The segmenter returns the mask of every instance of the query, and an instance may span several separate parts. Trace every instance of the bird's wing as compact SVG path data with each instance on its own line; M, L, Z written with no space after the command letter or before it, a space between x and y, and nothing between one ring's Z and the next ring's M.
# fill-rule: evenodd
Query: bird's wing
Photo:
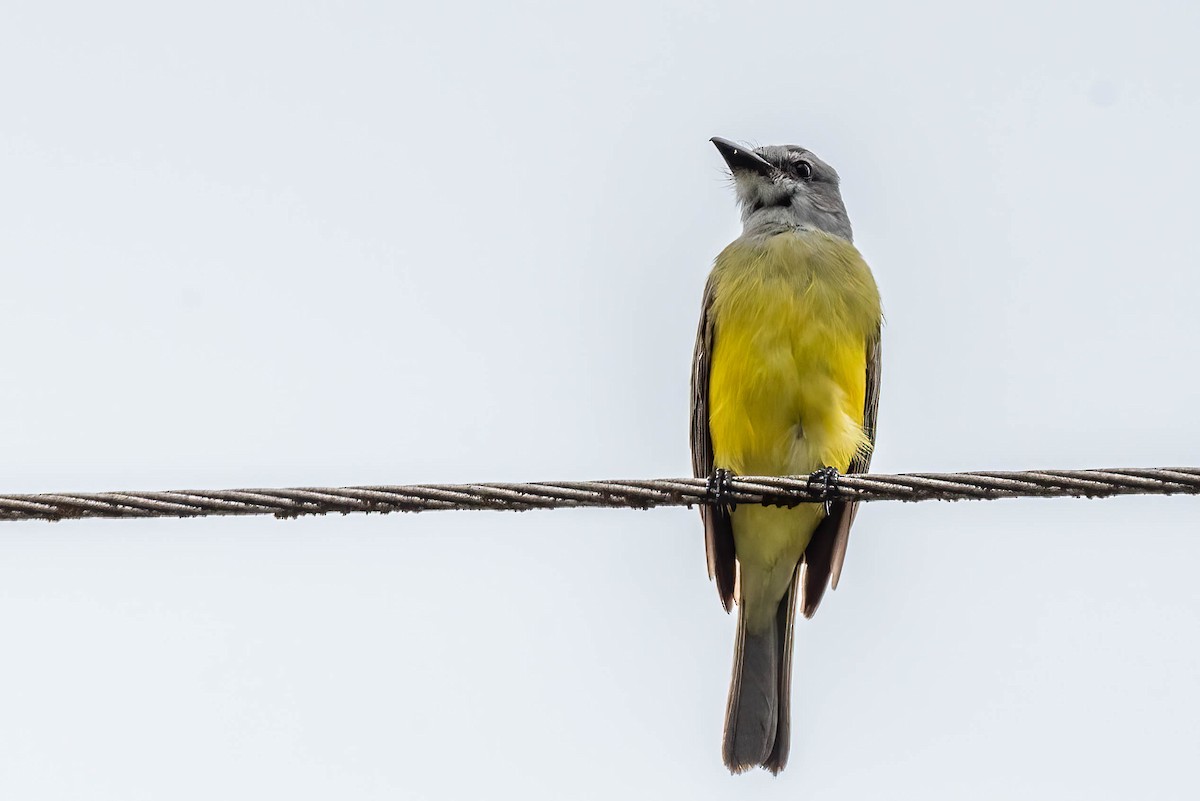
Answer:
M828 586L837 587L846 553L850 529L857 512L858 502L840 502L831 504L830 512L818 527L805 552L806 566L802 599L802 611L805 617L812 618ZM881 360L880 332L877 328L874 337L867 342L866 355L866 374L863 427L872 448L856 455L850 463L848 473L864 473L868 471L875 442L880 382Z
M711 316L715 280L711 275L705 287L692 367L691 444L693 475L698 478L709 478L714 471L713 454L709 424L709 377L714 336L714 322ZM700 508L705 531L707 561L710 578L715 579L721 603L727 612L732 608L736 575L736 563L730 510L723 506L704 504Z

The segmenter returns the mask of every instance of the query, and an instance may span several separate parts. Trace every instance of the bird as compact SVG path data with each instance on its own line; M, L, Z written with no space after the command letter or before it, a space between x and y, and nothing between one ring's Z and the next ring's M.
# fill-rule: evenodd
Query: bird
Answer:
M691 447L694 477L709 479L710 494L702 509L708 569L726 613L738 607L733 671L726 710L722 757L732 774L762 767L777 775L786 765L789 753L792 650L797 606L807 619L813 616L829 584L837 587L856 510L855 502L802 503L791 508L726 503L723 490L732 475L811 475L829 487L839 473L867 472L874 447L880 382L882 306L875 278L853 241L852 229L834 168L803 147L790 145L749 148L718 136L711 140L729 168L741 216L743 232L717 255L705 286L692 366Z

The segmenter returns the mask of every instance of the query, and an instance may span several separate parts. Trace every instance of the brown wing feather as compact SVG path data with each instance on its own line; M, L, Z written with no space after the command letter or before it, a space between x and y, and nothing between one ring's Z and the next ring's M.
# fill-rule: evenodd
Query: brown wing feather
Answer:
M853 502L833 503L829 513L818 527L804 555L805 565L803 588L803 615L809 619L814 615L828 585L836 589L846 554L850 529L856 515L858 504ZM868 342L863 428L873 448L875 443L879 395L881 360L880 332L876 331L874 338ZM848 473L864 473L869 471L871 451L855 455L848 469Z
M693 475L698 478L707 478L712 474L714 465L709 425L708 405L710 360L713 346L714 328L710 315L714 289L714 281L711 275L705 287L692 367L691 448ZM727 612L731 610L736 579L736 565L731 516L728 508L705 504L699 507L704 525L709 578L715 579L721 603Z

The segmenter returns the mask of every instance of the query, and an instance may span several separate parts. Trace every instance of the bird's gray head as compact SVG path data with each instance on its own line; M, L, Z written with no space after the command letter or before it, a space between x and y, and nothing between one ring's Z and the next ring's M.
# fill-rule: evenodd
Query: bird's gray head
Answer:
M812 228L852 241L852 229L839 189L839 176L835 170L806 149L792 145L762 147L750 149L719 137L713 137L712 141L730 168L735 185L744 225L744 235L765 232L780 228Z

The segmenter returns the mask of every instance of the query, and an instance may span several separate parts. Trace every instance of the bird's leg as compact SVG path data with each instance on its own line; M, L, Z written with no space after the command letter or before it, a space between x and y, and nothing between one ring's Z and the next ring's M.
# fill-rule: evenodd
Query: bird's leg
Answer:
M814 484L820 485L817 494L819 500L823 501L826 516L830 515L833 494L837 487L837 481L840 476L838 469L827 466L815 471L808 477L807 484L809 491L814 491Z
M730 512L737 506L724 500L730 489L729 483L733 476L731 471L721 468L715 468L708 478L706 488L709 502L716 507L726 507Z

